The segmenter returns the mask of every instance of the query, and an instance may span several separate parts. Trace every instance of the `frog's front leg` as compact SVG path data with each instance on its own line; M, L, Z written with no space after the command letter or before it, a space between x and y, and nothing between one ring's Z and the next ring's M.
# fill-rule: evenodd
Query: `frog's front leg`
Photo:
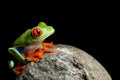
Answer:
M33 60L34 62L38 62L39 60L39 59L43 58L44 54L47 53L54 53L56 51L54 50L47 49L47 47L53 47L54 46L52 41L51 43L50 43L43 43L41 44L39 49L38 49L32 54L27 54L27 58L28 60ZM31 58L32 59L30 59L30 58Z
M47 49L47 47L53 47L53 45L54 47L53 42L49 43L43 43L39 46L41 47L39 48L33 53L27 53L26 56L26 60L28 61L32 61L37 62L41 60L39 59L42 59L45 53L54 53L56 51L54 50Z
M43 41L42 45L42 49L46 50L45 51L45 52L50 53L55 53L55 50L51 50L46 48L49 47L53 47L54 46L53 42L48 43L44 43Z
M26 57L27 62L28 61L32 61L36 62L40 61L41 57L42 59L45 51L42 49L37 49L34 53L30 54L27 54Z
M42 48L51 47L55 46L54 45L53 42L47 43L43 42L42 44Z

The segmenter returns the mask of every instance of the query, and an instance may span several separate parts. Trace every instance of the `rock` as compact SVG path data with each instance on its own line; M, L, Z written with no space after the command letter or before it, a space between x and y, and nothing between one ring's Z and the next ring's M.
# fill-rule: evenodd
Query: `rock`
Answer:
M27 64L27 68L21 72L22 73L18 76L17 76L16 80L111 80L111 78L110 76L103 66L95 59L90 55L84 51L75 47L68 45L66 45L58 44L54 46L56 47L52 47L56 50L55 54L51 54L47 53L45 54L43 59L42 59L37 63L31 62Z

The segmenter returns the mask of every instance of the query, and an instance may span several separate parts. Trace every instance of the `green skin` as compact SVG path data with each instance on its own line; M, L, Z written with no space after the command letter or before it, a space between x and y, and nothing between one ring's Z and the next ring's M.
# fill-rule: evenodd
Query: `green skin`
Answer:
M35 50L42 47L41 44L45 39L55 32L54 28L51 26L47 26L44 22L40 22L35 28L37 27L41 29L42 32L41 36L37 37L35 37L32 35L30 34L32 33L34 28L30 29L29 29L16 39L13 44L13 47L8 48L8 52L11 54L12 54L13 57L21 63L24 64L26 63L26 57L25 59L24 54L29 53L34 53ZM10 60L8 63L10 68L13 68L14 67L14 63L13 60ZM23 48L22 49L20 52L19 48Z

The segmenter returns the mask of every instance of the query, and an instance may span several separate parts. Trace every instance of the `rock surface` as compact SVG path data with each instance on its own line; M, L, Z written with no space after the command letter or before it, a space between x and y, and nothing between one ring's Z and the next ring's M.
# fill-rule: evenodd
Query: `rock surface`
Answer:
M52 47L56 50L55 54L51 54L47 53L45 54L43 59L39 60L41 61L37 63L31 62L27 64L27 68L21 72L22 73L18 76L17 76L16 80L112 80L110 76L103 66L95 59L87 53L84 51L72 46L68 45L66 45L58 44L54 46L56 47Z

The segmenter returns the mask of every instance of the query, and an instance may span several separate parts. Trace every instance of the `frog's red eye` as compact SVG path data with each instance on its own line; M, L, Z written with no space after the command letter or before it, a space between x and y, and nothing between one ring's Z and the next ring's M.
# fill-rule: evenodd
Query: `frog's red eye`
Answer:
M42 30L40 28L36 27L35 29L34 27L32 34L34 37L38 37L41 36L42 32Z

